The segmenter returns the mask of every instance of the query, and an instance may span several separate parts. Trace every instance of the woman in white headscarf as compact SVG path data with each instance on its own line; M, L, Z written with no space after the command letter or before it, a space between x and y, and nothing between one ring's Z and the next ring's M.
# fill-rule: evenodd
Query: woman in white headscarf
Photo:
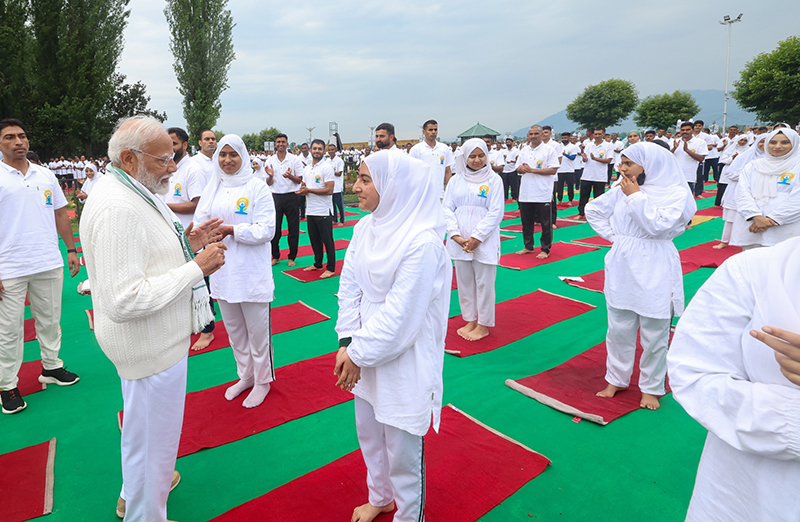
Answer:
M672 317L681 315L684 305L683 284L680 257L672 240L683 233L686 224L696 212L696 204L674 155L668 150L654 143L642 142L623 150L620 165L621 177L607 193L589 203L586 208L586 216L594 231L614 244L605 258L605 294L608 312L606 388L596 395L611 398L616 392L629 386L634 364L638 329L644 351L640 359L639 387L642 394L640 407L654 410L659 407L658 397L665 394L666 356Z
M339 288L339 313L336 328L340 341L335 368L339 387L354 392L357 435L368 472L369 502L355 509L352 520L371 520L380 513L392 511L396 507L395 522L422 521L424 514L424 464L423 437L431 426L438 432L442 404L444 343L447 329L452 275L451 261L444 246L445 224L439 196L439 188L426 163L395 150L372 153L362 162L354 189L361 209L372 212L357 223L345 257Z
M723 209L723 216L724 226L720 243L712 248L721 250L729 245L735 218L738 213L736 207L736 197L739 177L744 168L751 162L764 156L764 140L767 136L762 134L754 144L752 136L743 134L737 137L735 146L727 146L720 163L724 159L728 161L721 172L720 184L725 184L725 190L721 202Z
M212 174L195 213L195 222L204 222L208 216L217 216L225 222L220 227L227 249L225 269L216 272L210 282L211 294L219 304L235 357L239 381L226 390L225 397L230 401L247 389L252 388L242 405L247 408L256 407L263 402L275 377L274 372L270 308L274 292L274 285L271 268L271 240L275 232L275 208L269 187L255 176L244 144L240 137L230 134L219 141L212 160Z
M86 162L85 173L86 179L79 189L77 190L76 195L79 200L84 201L88 198L93 186L99 180L98 170L95 164L91 162Z
M797 176L800 172L800 136L793 130L786 128L779 128L768 134L764 141L764 156L749 163L740 174L736 195L737 216L735 216L730 243L747 249L763 246L772 246L784 240L800 235L800 180Z
M264 161L257 157L253 157L251 160L252 162L253 174L256 178L266 182L266 178L267 176L266 172L264 168Z
M500 241L499 226L503 218L504 204L502 179L495 174L487 162L488 150L483 139L473 138L464 143L455 161L456 176L448 183L443 202L443 209L447 227L447 250L454 262L462 317L468 324L458 329L458 335L473 342L489 335L488 327L495 327L495 289L496 269L500 256Z

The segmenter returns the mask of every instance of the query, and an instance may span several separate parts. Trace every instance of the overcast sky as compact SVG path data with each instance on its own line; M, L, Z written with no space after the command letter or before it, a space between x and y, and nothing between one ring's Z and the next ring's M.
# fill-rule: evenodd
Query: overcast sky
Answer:
M216 128L241 135L274 125L298 143L308 137L307 127L316 127L313 137L328 138L328 122L337 122L343 141L367 141L370 127L386 121L396 124L398 140L419 137L419 126L430 117L439 121L440 138L450 139L479 121L501 133L511 132L563 109L588 85L615 77L633 81L642 97L677 90L724 89L727 27L717 23L727 14L734 18L742 11L743 21L732 26L731 84L743 66L757 54L772 51L781 40L799 33L800 1L778 0L760 5L751 1L730 0L604 1L525 0L506 3L468 0L446 2L350 0L331 2L266 2L262 0L232 0L229 4L236 25L232 33L236 56L229 73L229 88L221 95L222 113ZM185 126L169 45L169 31L163 14L164 0L136 0L130 3L131 12L119 69L131 82L139 80L146 84L152 107L168 113L168 125Z

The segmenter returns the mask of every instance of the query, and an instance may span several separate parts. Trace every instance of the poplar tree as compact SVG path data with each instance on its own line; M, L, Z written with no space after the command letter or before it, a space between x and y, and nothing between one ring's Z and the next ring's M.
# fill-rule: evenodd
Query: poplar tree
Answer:
M233 18L227 7L227 0L167 0L167 7L163 10L171 30L170 48L175 58L173 65L178 82L178 88L183 98L183 111L192 144L198 140L200 132L214 127L219 117L221 108L220 95L228 87L227 76L231 63L235 57L232 40Z

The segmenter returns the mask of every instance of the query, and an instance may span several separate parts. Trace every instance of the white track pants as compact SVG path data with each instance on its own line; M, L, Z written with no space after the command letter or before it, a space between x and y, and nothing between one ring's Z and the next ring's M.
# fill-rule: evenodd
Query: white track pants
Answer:
M373 409L370 403L356 396L355 401L355 413L357 433L363 457L368 470L367 481L369 492L369 503L374 506L381 507L395 501L397 509L393 522L424 522L425 484L424 439L400 429L378 422L375 418Z
M40 349L43 368L50 370L63 367L63 363L58 357L61 345L61 330L60 325L63 284L63 267L22 277L7 279L2 281L5 291L0 302L0 390L10 390L17 387L18 381L17 375L23 362L24 346L24 328L25 298L27 292L31 305L31 313L34 319Z
M473 261L466 261L454 260L457 281L459 302L463 319L469 322L477 320L478 324L489 327L495 327L495 292L496 266Z
M238 375L241 380L253 382L260 385L270 383L275 379L271 333L270 303L229 303L223 300L217 300L230 340L236 362Z
M655 319L641 316L632 311L619 309L608 306L608 328L606 340L607 354L607 370L605 378L608 383L621 388L626 388L630 383L635 358L637 331L639 331L643 348L640 364L639 388L644 394L665 395L666 359L669 340L670 319Z
M122 496L126 503L125 522L166 522L167 511L166 507L176 462L182 426L186 391L187 369L187 355L182 360L163 372L137 380L127 380L121 377L121 383L124 407L121 443L123 484Z

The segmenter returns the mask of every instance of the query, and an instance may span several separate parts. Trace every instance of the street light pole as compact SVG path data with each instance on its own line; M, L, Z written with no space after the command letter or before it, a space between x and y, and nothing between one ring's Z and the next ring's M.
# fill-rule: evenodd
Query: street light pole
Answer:
M722 131L726 133L727 125L727 107L729 96L728 88L729 82L730 55L731 41L731 27L733 23L740 22L743 15L741 12L736 19L731 19L729 15L725 15L723 21L718 22L722 25L728 25L728 36L727 53L726 72L725 91L724 100L723 127Z
M312 128L307 128L305 129L309 131L309 136L308 143L310 146L312 139L313 141L312 131L316 128L314 127L310 127Z

